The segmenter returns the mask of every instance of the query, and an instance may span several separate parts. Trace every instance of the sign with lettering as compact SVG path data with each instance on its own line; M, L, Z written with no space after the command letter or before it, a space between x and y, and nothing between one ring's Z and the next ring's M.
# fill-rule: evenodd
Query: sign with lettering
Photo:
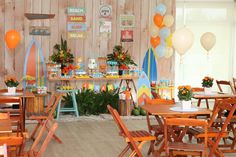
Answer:
M70 31L86 31L86 24L84 23L68 23L67 26L67 30Z
M106 18L110 18L112 13L112 6L110 5L100 5L100 10L99 8L100 15L101 17Z
M120 15L120 27L123 28L130 28L135 27L135 16L133 15Z
M86 36L85 32L68 32L68 37L71 38L85 38L85 34Z
M67 21L70 22L85 22L86 21L86 17L84 16L67 16Z
M133 30L121 30L121 42L133 42Z
M67 10L67 14L72 15L84 15L86 12L85 8L81 7L68 7Z

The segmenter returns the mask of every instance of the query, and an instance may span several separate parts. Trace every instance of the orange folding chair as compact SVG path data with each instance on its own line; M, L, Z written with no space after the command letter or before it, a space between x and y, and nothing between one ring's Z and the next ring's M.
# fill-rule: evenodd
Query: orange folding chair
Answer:
M229 86L231 90L232 94L236 94L232 84L230 81L220 80L216 80L216 82L220 92L224 92L222 88L223 86L227 87L225 86Z
M154 143L156 139L156 137L151 135L151 134L146 131L142 130L132 131L128 131L128 130L123 122L120 117L117 111L114 109L109 105L107 105L107 107L117 125L120 130L120 135L125 138L127 145L124 149L119 155L119 157L123 157L127 152L130 148L132 151L132 153L128 156L130 157L134 157L135 155L139 157L142 157L140 150L145 143L149 141L153 144L150 145L153 146L149 148L154 154ZM156 154L157 156L160 154ZM138 145L136 144L137 142L138 144Z

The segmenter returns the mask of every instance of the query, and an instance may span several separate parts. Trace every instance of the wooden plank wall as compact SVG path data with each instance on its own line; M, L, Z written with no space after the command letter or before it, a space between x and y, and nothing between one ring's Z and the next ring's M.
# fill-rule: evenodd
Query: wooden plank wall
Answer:
M135 14L135 28L133 28L134 34L134 42L128 43L124 43L125 48L128 49L135 61L141 67L144 56L147 50L150 46L149 36L149 28L152 22L155 7L161 2L167 5L168 8L167 13L175 14L175 0L0 0L0 63L0 85L2 88L5 74L12 74L16 75L18 79L21 79L23 75L23 65L27 47L31 39L34 38L42 45L43 53L46 60L52 54L54 45L60 42L60 35L67 39L66 16L67 18L66 9L69 6L77 6L86 8L86 14L87 36L85 39L68 39L68 44L75 56L83 56L86 65L88 58L92 58L102 56L106 56L106 54L111 53L114 45L120 43L120 35L119 14ZM99 4L110 4L112 7L112 33L110 39L106 39L99 36ZM165 78L174 80L174 56L170 59L163 59L165 58L158 59L159 79ZM10 29L14 29L20 32L21 38L20 44L13 50L8 49L5 43L4 38L5 33ZM43 25L51 27L51 36L33 36L29 35L29 25ZM30 21L24 17L24 13L51 13L55 14L55 18L51 20L36 20Z

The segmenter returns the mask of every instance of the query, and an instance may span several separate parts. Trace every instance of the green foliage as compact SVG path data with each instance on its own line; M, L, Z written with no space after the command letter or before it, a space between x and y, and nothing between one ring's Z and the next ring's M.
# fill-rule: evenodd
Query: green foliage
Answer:
M202 81L202 87L206 87L209 88L213 86L213 81L214 79L210 77L207 76L203 78Z
M128 50L125 51L123 47L121 46L123 45L115 45L113 49L113 53L111 54L109 54L107 55L108 61L117 61L119 66L124 65L136 65L137 67L137 64L132 60L130 55L128 54Z
M118 104L119 96L117 90L112 91L108 91L108 88L107 90L99 93L95 93L94 91L88 90L82 90L82 91L77 93L76 95L77 105L78 103L78 108L80 115L92 115L90 114L97 115L103 113L108 113L107 106L109 104L116 109L118 109ZM68 94L65 96L63 96L63 101L62 101L65 105L65 107L72 107L72 99L70 95Z
M179 85L178 90L179 88L178 95L179 100L183 101L181 100L187 101L191 100L192 96L193 98L193 93L191 87L189 86L180 86Z
M70 49L68 49L67 45L67 41L65 40L63 40L62 36L61 39L61 44L58 44L54 45L54 50L57 51L53 53L49 58L51 61L62 64L65 63L63 64L68 63L72 63L74 62L74 58L73 54L70 53Z
M15 77L7 77L7 79L6 77L4 81L7 87L16 87L20 84L19 83L16 79Z

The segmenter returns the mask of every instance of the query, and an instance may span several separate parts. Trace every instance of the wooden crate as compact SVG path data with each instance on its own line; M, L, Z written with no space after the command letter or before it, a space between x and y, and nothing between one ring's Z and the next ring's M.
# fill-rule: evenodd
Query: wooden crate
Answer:
M28 98L27 101L27 106L26 108L28 113L36 113L43 112L44 110L44 106L45 102L44 104L46 94L35 94L35 97L33 98Z

